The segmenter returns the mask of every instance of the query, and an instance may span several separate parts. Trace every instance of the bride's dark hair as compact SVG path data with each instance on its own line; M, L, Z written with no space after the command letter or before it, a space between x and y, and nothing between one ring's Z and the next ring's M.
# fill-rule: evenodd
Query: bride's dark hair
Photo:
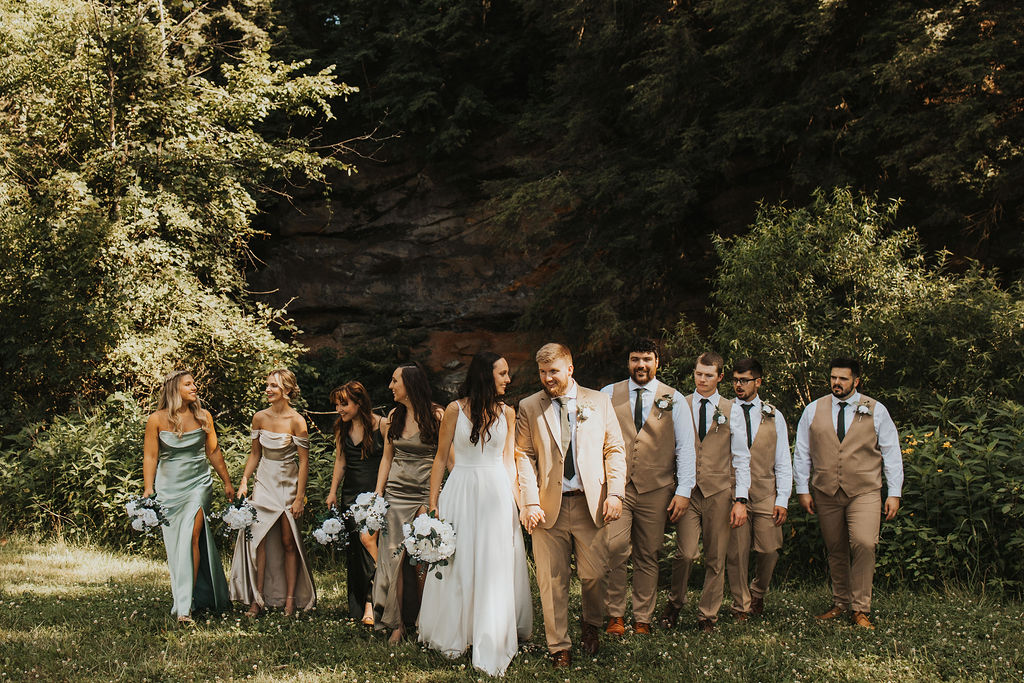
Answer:
M490 351L483 351L474 355L469 366L466 378L459 393L468 400L472 426L470 440L473 445L479 444L482 434L485 442L490 438L489 429L501 414L502 406L498 396L494 376L494 364L503 357Z
M399 365L400 375L413 410L413 417L419 428L420 442L427 444L437 444L440 420L436 413L441 407L433 402L431 388L425 371L417 364ZM400 438L404 429L407 407L400 402L390 417L391 421L387 436L390 441Z

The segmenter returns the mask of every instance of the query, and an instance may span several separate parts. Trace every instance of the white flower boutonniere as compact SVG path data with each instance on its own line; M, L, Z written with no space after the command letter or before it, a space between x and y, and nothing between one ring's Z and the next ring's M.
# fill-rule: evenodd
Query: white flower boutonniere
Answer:
M717 433L719 425L725 425L728 421L727 416L721 412L720 408L716 405L715 410L713 415L712 420L715 424L715 430Z
M576 413L578 422L583 422L590 418L595 408L593 404L588 401L577 401L577 409Z
M855 411L858 416L858 420L862 419L863 415L872 415L870 404L866 399L862 399L856 406L856 410Z
M666 411L672 411L674 404L673 396L669 394L665 394L655 400L654 404L659 410L658 419L660 420Z
M774 416L775 412L775 408L770 404L762 401L761 412L766 416Z

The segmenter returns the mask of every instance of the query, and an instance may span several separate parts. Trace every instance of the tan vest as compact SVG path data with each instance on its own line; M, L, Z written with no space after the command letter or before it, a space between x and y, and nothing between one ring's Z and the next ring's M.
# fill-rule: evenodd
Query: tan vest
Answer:
M778 437L774 415L765 415L756 405L751 411L750 421L760 420L758 431L750 447L751 461L750 460L751 482L748 495L750 503L749 508L751 512L770 514L774 511L774 503L777 493L775 467L775 454Z
M646 493L675 483L675 439L673 418L671 409L662 410L653 404L647 419L638 434L633 418L635 396L630 396L628 379L613 385L612 404L625 441L626 463L626 481L633 483L638 493ZM656 381L647 386L655 390L653 400L657 400L667 394L670 400L676 390Z
M829 495L835 495L840 487L849 496L882 489L882 455L878 444L873 417L876 401L862 394L860 400L867 405L872 415L855 413L848 423L845 438L840 444L831 416L832 396L823 397L816 402L815 414L809 429L809 452L813 470L811 483L817 489Z
M731 413L732 401L720 397L718 409L729 421L719 426L713 419L715 406L708 404L708 430L702 442L698 435L698 421L694 419L694 427L696 458L696 476L697 486L705 498L727 489L733 488L735 480L732 464L731 438ZM699 401L698 394L691 394L686 397L692 415L693 400Z

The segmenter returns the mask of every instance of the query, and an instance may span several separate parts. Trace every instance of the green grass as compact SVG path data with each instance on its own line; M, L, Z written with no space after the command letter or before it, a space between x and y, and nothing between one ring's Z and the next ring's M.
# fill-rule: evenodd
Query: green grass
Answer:
M170 594L163 558L126 555L92 546L73 546L54 541L36 542L15 535L0 548L0 680L100 680L409 681L477 680L467 657L452 662L411 642L394 649L360 625L344 619L344 573L334 569L316 572L321 605L315 612L290 620L273 611L252 622L243 617L240 605L232 613L202 617L195 627L179 628L169 614ZM926 593L875 591L875 632L856 630L847 623L816 624L811 615L828 604L826 587L787 585L769 596L765 617L740 626L724 615L718 632L710 636L688 629L695 616L691 607L684 611L679 630L643 638L629 634L618 642L602 637L602 650L595 660L577 656L572 671L555 673L547 664L538 600L534 641L524 646L506 674L510 681L616 680L639 681L859 681L1024 680L1024 609L1020 603L999 601L960 590ZM578 616L578 593L570 610Z

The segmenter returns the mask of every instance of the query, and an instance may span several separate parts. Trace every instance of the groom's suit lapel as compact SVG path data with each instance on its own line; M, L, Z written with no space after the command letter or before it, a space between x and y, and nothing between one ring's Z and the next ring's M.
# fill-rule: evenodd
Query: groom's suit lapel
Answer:
M541 398L541 407L542 413L550 434L553 450L559 454L559 459L565 455L561 451L561 430L559 424L559 412L551 398L545 393Z

